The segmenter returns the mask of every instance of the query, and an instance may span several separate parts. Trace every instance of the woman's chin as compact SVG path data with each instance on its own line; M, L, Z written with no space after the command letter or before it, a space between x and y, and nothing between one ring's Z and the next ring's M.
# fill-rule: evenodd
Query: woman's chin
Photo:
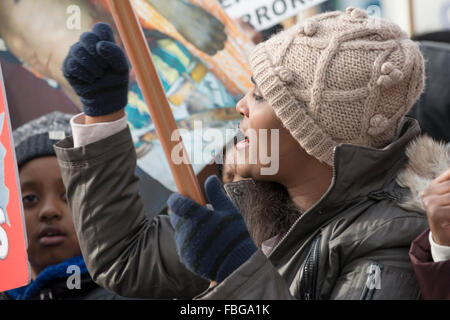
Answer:
M261 173L261 169L258 165L248 164L242 164L236 166L236 171L237 175L244 179L251 179L261 181L267 180L267 177L264 177Z
M236 174L241 177L245 179L254 179L254 175L253 172L255 169L252 165L248 164L237 164L236 167Z

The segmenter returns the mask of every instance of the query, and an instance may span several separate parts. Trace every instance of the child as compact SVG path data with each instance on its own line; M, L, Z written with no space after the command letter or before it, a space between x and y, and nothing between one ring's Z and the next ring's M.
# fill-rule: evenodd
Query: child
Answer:
M82 257L80 248L74 227L70 210L67 202L66 191L53 147L54 142L71 134L69 121L72 115L54 112L27 123L15 130L13 134L16 147L16 154L20 180L28 243L28 258L31 268L31 274L32 282L27 286L15 289L1 294L1 299L27 300L68 299L115 299L120 298L95 284L90 277Z

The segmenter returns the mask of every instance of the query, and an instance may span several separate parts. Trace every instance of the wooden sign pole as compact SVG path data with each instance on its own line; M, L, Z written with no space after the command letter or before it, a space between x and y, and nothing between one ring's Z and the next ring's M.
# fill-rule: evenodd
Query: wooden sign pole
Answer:
M108 0L112 14L125 48L127 54L132 66L145 101L147 105L158 136L167 159L179 193L192 199L202 205L206 204L197 179L181 139L172 142L171 137L173 132L178 129L177 125L170 108L163 88L154 65L144 34L130 0ZM182 163L178 165L173 162L171 155L173 148L180 143L182 144L182 154L179 154L183 159Z
M415 27L414 8L414 4L413 0L409 0L408 3L409 9L409 13L410 31L410 35L412 38L415 34Z

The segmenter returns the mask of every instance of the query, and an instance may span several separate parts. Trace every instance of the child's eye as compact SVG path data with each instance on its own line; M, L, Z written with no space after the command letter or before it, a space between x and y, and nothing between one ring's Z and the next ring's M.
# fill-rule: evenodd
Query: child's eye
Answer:
M65 202L67 202L68 201L66 192L65 192L61 194L61 199Z
M254 99L258 102L264 101L264 98L262 96L256 95L254 92L253 95Z
M36 203L40 200L39 199L36 195L30 194L31 195L27 195L23 197L23 201L24 205L28 205L31 204Z

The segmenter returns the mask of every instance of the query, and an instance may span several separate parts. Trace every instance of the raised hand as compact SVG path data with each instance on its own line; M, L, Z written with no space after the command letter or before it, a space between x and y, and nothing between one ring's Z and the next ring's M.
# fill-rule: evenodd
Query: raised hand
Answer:
M222 189L221 183L216 176L210 176L205 183L205 190L208 198L214 209L210 210L201 206L194 201L177 193L172 194L168 201L171 223L175 230L175 235L178 254L183 264L191 271L207 279L220 282L228 276L248 259L258 249L251 238L244 221L240 213Z
M422 192L421 198L427 213L428 220L433 237L433 239L437 244L445 246L450 246L450 169L449 169L430 183L429 187Z
M129 66L124 52L119 46L115 44L113 32L110 26L104 23L97 23L93 28L91 32L86 32L82 34L79 41L72 46L66 58L63 63L62 70L64 75L74 90L78 95L83 105L83 110L86 115L94 117L113 113L125 107L127 103L128 86L129 78Z

